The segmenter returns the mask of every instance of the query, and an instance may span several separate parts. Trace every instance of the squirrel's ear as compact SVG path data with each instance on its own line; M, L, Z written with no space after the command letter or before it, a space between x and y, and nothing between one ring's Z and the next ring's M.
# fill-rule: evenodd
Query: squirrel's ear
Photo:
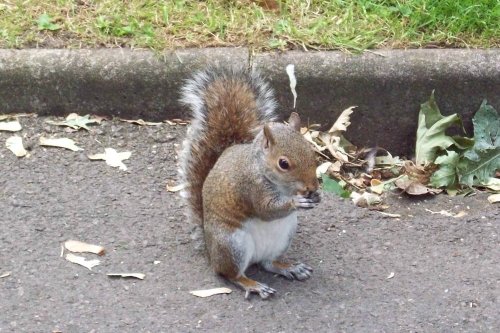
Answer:
M275 141L274 142L274 138L271 132L271 130L268 124L265 124L263 128L263 140L262 144L265 149L267 149L274 145Z
M301 120L297 112L292 112L288 120L288 123L292 128L293 129L298 132L300 131Z

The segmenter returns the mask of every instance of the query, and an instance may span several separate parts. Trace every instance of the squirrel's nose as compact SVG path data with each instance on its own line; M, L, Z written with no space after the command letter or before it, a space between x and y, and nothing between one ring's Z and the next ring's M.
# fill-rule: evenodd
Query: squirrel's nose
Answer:
M317 191L319 187L319 183L317 179L318 178L314 178L314 181L310 182L312 183L307 184L306 189L309 192L315 192Z
M306 197L309 197L318 191L319 184L315 183L317 184L312 184L304 186L300 191L298 191L300 195L302 195Z
M314 193L316 193L319 187L319 183L316 178L313 179L315 180L308 183L303 184L303 188L302 189L298 191L300 195L302 195L309 198L310 197L314 195Z
M299 191L299 194L305 197L306 198L312 198L320 195L319 194L316 190L305 190L303 191Z

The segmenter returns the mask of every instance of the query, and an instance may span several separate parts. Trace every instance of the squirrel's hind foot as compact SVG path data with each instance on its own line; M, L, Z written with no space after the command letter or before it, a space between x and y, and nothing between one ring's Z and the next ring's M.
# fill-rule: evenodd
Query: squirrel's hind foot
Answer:
M233 280L233 282L241 287L245 290L245 299L249 299L252 293L258 293L262 299L266 299L274 294L276 290L264 284L248 278L244 276L240 276L240 277Z
M288 279L293 280L297 280L301 281L310 278L312 274L313 270L310 266L302 263L292 264L285 263L277 261L266 261L261 264L263 268L267 271L281 275Z

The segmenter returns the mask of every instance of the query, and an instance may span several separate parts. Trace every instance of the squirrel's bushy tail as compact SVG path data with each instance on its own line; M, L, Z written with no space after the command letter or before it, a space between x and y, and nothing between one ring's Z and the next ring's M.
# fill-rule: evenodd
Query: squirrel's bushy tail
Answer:
M185 187L182 193L187 200L189 219L198 224L203 224L202 186L209 172L225 149L232 145L252 141L257 131L264 123L275 119L274 110L276 106L273 92L269 86L256 71L237 68L224 69L220 68L210 68L194 75L182 88L180 101L192 110L192 119L183 148L180 160L180 173Z

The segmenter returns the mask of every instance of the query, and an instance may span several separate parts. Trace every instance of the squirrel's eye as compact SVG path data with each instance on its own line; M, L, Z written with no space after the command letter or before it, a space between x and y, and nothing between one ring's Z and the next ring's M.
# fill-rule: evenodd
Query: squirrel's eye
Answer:
M289 166L289 162L285 159L284 158L280 158L278 162L279 167L283 170L288 170L290 165Z

